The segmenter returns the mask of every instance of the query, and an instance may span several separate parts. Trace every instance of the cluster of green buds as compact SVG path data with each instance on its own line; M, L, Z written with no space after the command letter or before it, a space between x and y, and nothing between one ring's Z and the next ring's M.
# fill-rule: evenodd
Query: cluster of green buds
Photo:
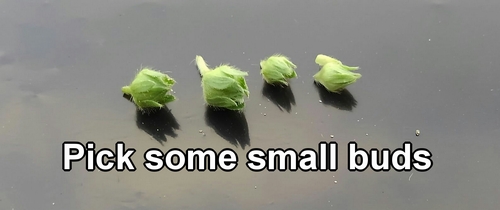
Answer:
M140 110L155 108L161 108L168 103L176 100L175 96L171 94L172 87L177 82L168 75L153 69L145 67L140 70L137 74L133 80L130 85L122 87L122 92L130 96L132 100Z
M272 85L276 84L280 84L288 87L288 80L297 77L296 71L294 70L298 67L293 63L291 62L289 58L283 55L279 54L275 54L271 56L260 62L261 72L260 72L263 78L267 83Z
M319 83L324 86L327 90L331 92L338 93L344 89L349 85L355 83L360 77L361 79L361 74L352 72L359 69L359 67L353 67L342 64L342 62L332 57L320 54L316 57L315 62L322 68L313 77L315 82Z
M201 84L203 91L203 96L206 104L212 107L219 108L224 108L230 110L234 110L241 111L245 106L245 97L249 97L249 92L245 77L248 73L228 64L223 64L211 70L202 57L197 55L195 59L197 66L202 77Z
M206 104L212 107L239 111L245 108L245 98L249 98L249 90L245 78L249 74L234 66L227 64L222 64L211 70L201 55L197 55L195 59L199 72L202 77L201 84L203 91L203 97ZM122 92L128 95L140 110L164 107L167 103L175 101L176 97L172 93L172 88L176 82L175 80L166 74L151 68L144 67L140 70L132 81L130 85L122 87ZM338 93L361 78L361 74L353 72L360 68L345 65L340 61L327 55L319 54L314 61L320 66L320 70L313 77L315 81L325 87L330 92ZM275 54L265 59L260 61L261 74L266 83L273 85L289 86L289 80L297 77L296 68L298 67L287 57L280 54Z

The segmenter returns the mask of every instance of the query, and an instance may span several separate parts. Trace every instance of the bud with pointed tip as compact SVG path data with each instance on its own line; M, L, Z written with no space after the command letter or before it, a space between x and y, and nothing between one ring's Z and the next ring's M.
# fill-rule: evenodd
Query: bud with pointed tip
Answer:
M359 69L359 67L353 67L345 65L342 62L335 58L322 54L318 54L315 60L316 63L321 67L328 63L334 63L338 64L343 68L350 71L354 71Z
M275 54L260 62L261 70L261 74L264 80L269 84L281 84L288 87L288 80L297 77L296 71L294 70L298 67L293 63L291 62L289 58L283 55L279 54Z
M140 70L137 74L134 79L129 86L125 86L121 89L124 94L130 95L132 100L140 110L151 108L162 108L165 104L176 100L176 97L170 93L173 86L176 82L173 78L169 77L168 75L152 69L145 67Z
M361 74L352 72L344 68L341 64L334 62L330 62L324 64L319 72L318 72L313 76L314 80L324 86L327 90L331 92L338 93L342 90L349 85L355 83L360 77L361 79Z
M244 72L233 66L227 64L223 64L213 69L210 69L202 57L197 55L195 61L202 76L201 87L202 85L204 99L206 104L213 107L241 111L245 106L244 99L249 96L249 92L246 81L244 77L248 76L248 72Z

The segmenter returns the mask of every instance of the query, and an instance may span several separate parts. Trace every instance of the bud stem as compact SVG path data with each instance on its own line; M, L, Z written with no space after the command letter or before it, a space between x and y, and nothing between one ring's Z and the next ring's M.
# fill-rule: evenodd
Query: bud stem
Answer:
M210 71L210 68L209 70L208 66L204 60L202 56L197 55L195 61L196 59L196 64L200 72L200 73L202 77L205 73Z
M121 89L123 93L130 95L131 95L131 91L132 92L129 86L123 86L125 87L121 87L123 88Z
M318 54L315 60L316 63L321 67L322 67L328 63L336 63L340 65L347 70L352 71L358 70L359 68L360 67L355 67L344 65L342 62L335 58L322 54Z

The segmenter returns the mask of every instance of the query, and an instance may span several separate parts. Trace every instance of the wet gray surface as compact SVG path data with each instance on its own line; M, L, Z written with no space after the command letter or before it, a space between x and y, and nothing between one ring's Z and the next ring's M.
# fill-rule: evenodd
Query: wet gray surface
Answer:
M110 209L392 209L498 209L500 193L499 130L500 78L499 64L500 46L500 1L450 1L227 1L221 0L197 1L54 1L2 0L0 4L0 168L0 209ZM247 81L251 92L243 116L213 113L204 108L199 76L193 61L198 53L212 66L228 62L250 73ZM245 166L245 155L251 148L315 148L322 139L339 143L339 169L335 172L252 172ZM400 148L404 141L411 141L415 148L427 148L432 152L434 165L428 172L372 172L348 172L347 167L347 142L354 140L363 148ZM159 148L165 152L172 148L212 148L217 151L226 148L233 148L239 156L239 166L232 172L171 172L166 169L153 173L144 169L142 155L148 148ZM140 118L137 123L135 106L122 97L120 88L129 83L141 64L166 71L178 81L174 89L179 100L168 105L171 110L156 118ZM72 172L62 171L61 143L70 140L83 142L94 141L98 148L113 148L117 141L124 141L127 148L138 149L133 158L137 172L86 172L84 161L74 164ZM312 76L318 69L313 59L320 53L335 56L348 65L361 67L362 79L347 88L349 93L334 97L324 94L313 85ZM291 82L291 91L277 92L263 86L258 64L260 60L274 53L284 53L297 64L299 77Z

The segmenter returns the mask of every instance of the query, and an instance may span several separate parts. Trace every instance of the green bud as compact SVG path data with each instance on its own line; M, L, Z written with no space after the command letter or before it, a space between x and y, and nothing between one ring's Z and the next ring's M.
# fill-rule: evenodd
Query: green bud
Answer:
M275 54L264 60L260 61L261 70L261 74L264 80L269 84L276 84L276 83L288 86L288 80L297 77L296 71L294 70L298 67L290 61L288 57L279 54Z
M328 62L330 63L325 63L319 72L318 72L313 76L314 80L324 86L327 90L331 92L338 93L346 87L351 84L355 82L360 78L361 78L361 74L352 72L343 67L341 64L334 62Z
M249 97L249 91L244 77L248 76L248 72L244 72L233 66L226 64L221 65L212 70L207 65L201 56L196 56L196 63L202 77L201 86L202 86L205 103L210 106L218 108L224 108L230 110L241 110L245 107L244 101L245 97Z
M145 67L140 70L133 80L129 86L122 87L122 92L126 94L131 96L132 100L140 110L151 108L162 108L165 104L176 100L175 96L170 94L172 87L176 82L176 81L167 75L158 71Z
M334 63L338 64L343 68L350 71L354 71L359 69L359 67L353 67L342 64L342 62L337 59L326 55L320 54L316 56L315 62L322 67L328 63Z

